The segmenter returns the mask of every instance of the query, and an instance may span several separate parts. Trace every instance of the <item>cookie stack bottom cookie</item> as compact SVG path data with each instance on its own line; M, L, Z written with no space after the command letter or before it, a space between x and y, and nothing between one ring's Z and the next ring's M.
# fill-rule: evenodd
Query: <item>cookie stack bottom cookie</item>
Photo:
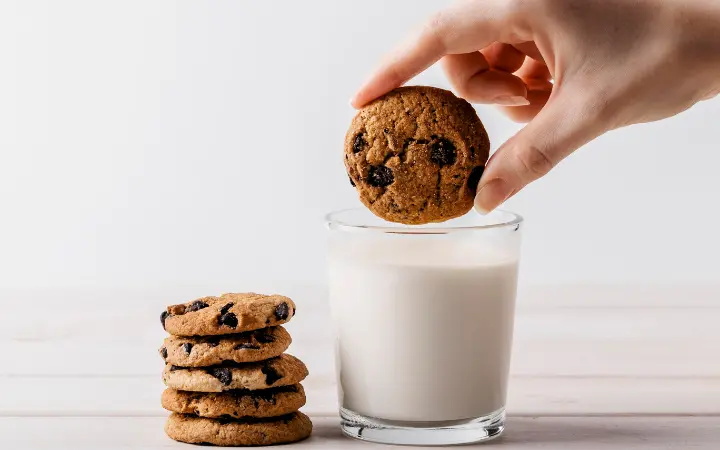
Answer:
M228 420L223 419L217 420L192 415L172 413L165 426L165 430L169 437L178 441L195 444L225 446L253 446L282 444L294 442L304 439L310 435L312 430L312 423L306 415L300 412L295 412L284 416L262 419Z
M308 374L306 366L298 359L284 352L291 343L291 337L280 324L289 321L295 315L295 305L288 297L253 294L224 294L219 297L207 297L184 304L171 306L160 316L164 327L170 334L159 351L166 363L163 380L168 388L162 394L161 403L164 408L172 412L165 426L166 434L173 439L187 443L225 446L266 445L289 443L307 438L312 430L312 423L307 416L298 411L306 402L304 389L300 383Z

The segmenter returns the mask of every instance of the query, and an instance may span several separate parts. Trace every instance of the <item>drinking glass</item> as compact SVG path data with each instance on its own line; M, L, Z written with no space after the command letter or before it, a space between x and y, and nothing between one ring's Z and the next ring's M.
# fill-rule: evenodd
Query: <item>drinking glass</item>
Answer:
M409 226L387 222L374 216L367 209L352 209L329 213L328 276L331 308L336 340L336 363L342 432L351 437L380 443L418 445L445 445L478 442L499 436L505 427L505 406L512 340L522 220L518 214L499 210L485 216L472 212L460 218L438 224Z

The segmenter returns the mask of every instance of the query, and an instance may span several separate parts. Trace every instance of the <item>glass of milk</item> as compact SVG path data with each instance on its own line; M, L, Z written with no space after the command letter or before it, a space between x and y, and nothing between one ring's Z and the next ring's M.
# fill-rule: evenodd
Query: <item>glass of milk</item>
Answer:
M497 211L483 217L473 212L461 218L439 224L412 226L390 223L376 217L365 208L335 212L327 216L329 232L328 269L330 299L336 336L336 359L342 431L351 437L388 444L445 445L478 442L499 436L504 430L506 393L512 341L522 218L514 213Z

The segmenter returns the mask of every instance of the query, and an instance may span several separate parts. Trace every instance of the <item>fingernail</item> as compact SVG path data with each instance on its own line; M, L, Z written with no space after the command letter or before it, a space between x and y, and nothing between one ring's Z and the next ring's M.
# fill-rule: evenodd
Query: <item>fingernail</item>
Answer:
M488 182L480 187L475 197L474 206L477 212L484 215L489 213L506 200L515 192L507 182L500 178L496 178Z
M528 99L522 96L501 96L493 99L493 103L500 105L507 106L523 106L531 104Z

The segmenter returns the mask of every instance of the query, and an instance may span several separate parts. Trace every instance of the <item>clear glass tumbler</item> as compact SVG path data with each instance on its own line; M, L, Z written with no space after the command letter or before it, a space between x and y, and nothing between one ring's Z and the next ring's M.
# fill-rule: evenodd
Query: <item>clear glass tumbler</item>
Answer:
M445 223L421 226L407 226L383 221L364 209L353 209L328 214L329 240L328 270L330 299L336 336L336 358L342 431L351 437L380 443L418 445L449 445L483 441L499 436L504 430L506 393L512 341L522 218L510 212L498 211L484 217L474 213Z

